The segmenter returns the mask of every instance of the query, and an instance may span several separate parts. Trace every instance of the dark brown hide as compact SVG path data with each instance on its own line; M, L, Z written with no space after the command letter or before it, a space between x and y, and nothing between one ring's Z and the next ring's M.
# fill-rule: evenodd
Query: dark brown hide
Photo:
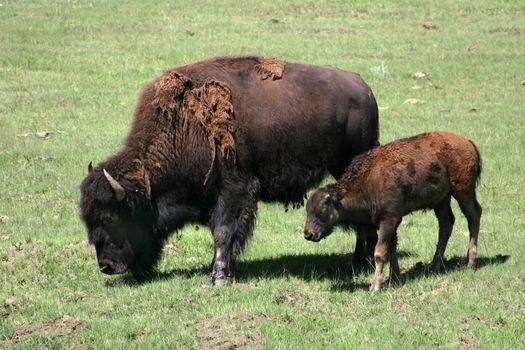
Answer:
M382 267L389 254L391 262L391 277L400 274L396 256L397 228L403 216L417 210L426 209L433 209L439 221L439 241L432 265L435 270L441 265L446 246L454 223L454 218L450 205L451 196L456 199L469 224L470 238L468 257L468 267L474 267L477 254L477 240L482 207L477 202L475 189L481 173L481 158L477 148L471 139L446 132L435 132L422 134L381 146L355 158L337 183L318 190L312 196L307 205L308 216L305 231L305 238L316 241L329 235L337 224L366 225L378 229L378 241L375 250L376 275L370 291L377 291L381 285L382 275Z
M214 281L224 281L233 268L234 262L253 230L258 200L284 203L301 204L307 190L318 184L328 171L338 179L354 156L377 146L379 134L377 105L371 90L359 75L330 67L322 67L251 56L247 57L220 57L170 69L145 86L138 100L133 123L122 150L90 170L81 187L81 215L86 225L90 242L94 244L101 270L106 273L131 272L135 275L141 275L151 270L160 256L163 241L173 232L192 222L208 225L212 231L215 249L212 271ZM125 200L117 201L103 169L125 189Z

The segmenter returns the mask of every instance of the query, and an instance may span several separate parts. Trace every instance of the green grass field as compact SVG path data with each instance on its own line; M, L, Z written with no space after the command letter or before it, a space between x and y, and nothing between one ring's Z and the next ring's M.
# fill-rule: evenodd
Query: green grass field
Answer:
M524 201L525 110L525 1L441 1L428 4L416 1L356 1L348 4L332 1L194 1L41 1L0 1L0 348L29 349L109 349L113 348L218 349L248 348L333 349L367 348L382 349L519 349L525 343ZM126 276L105 276L98 271L94 249L86 244L86 232L78 217L79 185L86 173L89 160L98 163L117 151L128 130L138 94L144 84L168 68L217 55L256 54L315 64L328 64L360 73L373 88L380 106L381 143L429 130L448 130L474 138L481 150L485 166L478 197L483 208L477 272L462 270L468 242L467 223L454 202L456 225L447 249L447 272L428 276L418 262L429 263L437 242L437 222L431 211L407 216L399 230L400 263L405 282L372 296L366 293L372 274L348 275L355 237L340 230L319 245L303 240L304 208L285 212L282 206L260 204L255 236L241 257L234 282L218 289L211 286L206 270L214 251L208 228L189 226L169 241L154 278L141 284ZM425 78L414 77L415 72L429 73ZM46 140L33 134L50 132ZM433 28L423 28L424 21L432 21Z

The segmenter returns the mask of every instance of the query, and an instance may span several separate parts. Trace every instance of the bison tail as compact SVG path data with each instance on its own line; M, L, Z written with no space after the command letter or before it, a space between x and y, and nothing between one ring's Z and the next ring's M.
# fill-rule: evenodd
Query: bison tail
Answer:
M469 141L472 145L476 153L477 158L476 163L476 174L475 172L476 180L476 184L478 184L480 180L481 176L482 168L482 160L481 155L479 149L473 140L469 139Z

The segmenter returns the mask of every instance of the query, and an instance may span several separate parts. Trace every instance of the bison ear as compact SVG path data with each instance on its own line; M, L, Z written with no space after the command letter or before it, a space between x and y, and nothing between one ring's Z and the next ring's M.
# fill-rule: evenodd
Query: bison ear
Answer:
M325 202L329 202L331 200L331 196L328 192L324 192L322 196L322 201Z
M90 174L93 170L92 161L90 161L88 165L88 174Z
M339 192L335 192L332 196L332 201L336 203L340 203L340 202L342 199L344 195L342 194L344 193Z
M151 187L150 180L148 172L145 168L144 163L138 159L134 159L133 164L132 171L126 175L127 180L135 181L139 184L140 188L144 190L146 198L151 201Z

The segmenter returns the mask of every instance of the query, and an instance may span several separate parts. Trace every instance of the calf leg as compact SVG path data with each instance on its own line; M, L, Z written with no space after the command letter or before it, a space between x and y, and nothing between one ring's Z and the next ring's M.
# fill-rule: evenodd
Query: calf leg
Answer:
M398 217L390 217L382 220L379 225L378 236L378 240L376 245L374 254L375 264L375 272L373 281L370 287L370 292L373 293L377 292L380 288L383 281L383 268L388 258L389 250L389 245L396 233L396 230L402 219Z
M482 211L482 209L476 198L475 189L467 193L459 193L454 195L459 205L461 210L467 219L470 237L467 255L467 267L473 269L475 266L477 255L477 244L480 226L480 222Z
M377 242L377 235L376 231L374 227L366 225L367 226L357 226L356 231L357 235L355 251L353 257L352 268L354 272L359 272L365 267L373 265L373 259L374 249Z
M443 259L447 244L452 232L453 227L455 220L455 218L450 205L450 201L451 197L447 196L439 205L434 208L434 211L439 223L439 237L438 242L434 256L431 265L431 271L437 271L443 264Z
M389 249L390 247L390 268L389 285L392 286L395 282L399 281L400 275L400 269L398 261L397 252L397 231L396 231L391 239Z
M243 247L247 239L251 236L257 208L257 204L259 189L259 181L255 178L248 181L233 181L225 186L222 190L211 216L210 225L212 231L215 251L212 263L212 282L217 285L224 284L233 271L235 262Z
M375 247L378 241L378 236L377 231L375 227L370 227L370 230L367 235L367 261L368 265L373 266L374 266L374 255Z

